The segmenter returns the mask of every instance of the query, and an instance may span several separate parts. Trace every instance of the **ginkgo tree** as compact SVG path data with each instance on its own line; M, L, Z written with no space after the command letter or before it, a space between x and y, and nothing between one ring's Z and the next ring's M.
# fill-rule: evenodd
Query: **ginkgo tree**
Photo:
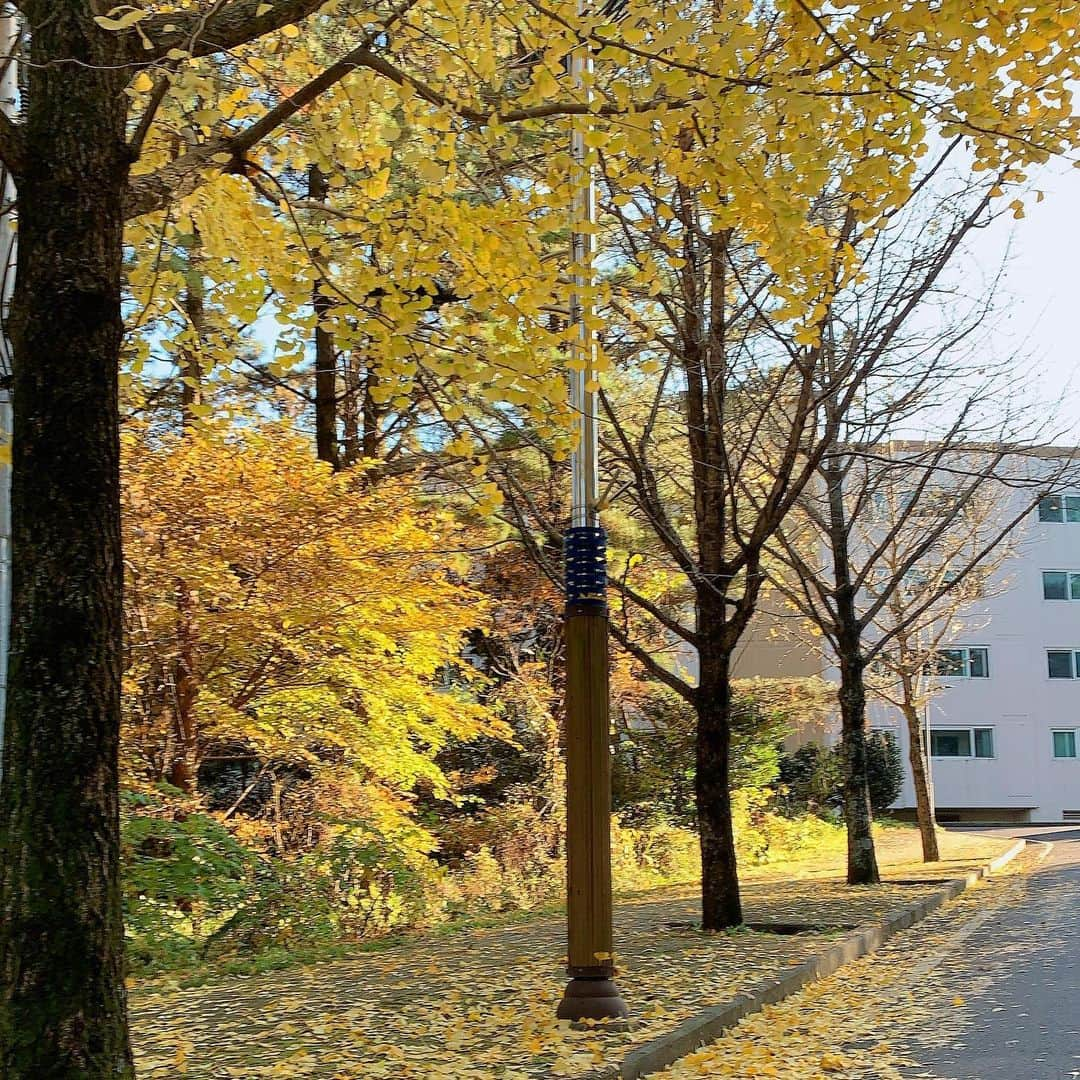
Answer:
M199 425L186 436L153 440L137 428L125 433L123 486L127 579L125 598L125 729L122 758L133 779L168 783L193 795L204 761L225 746L234 757L240 747L265 766L302 766L316 776L351 771L368 782L373 801L388 807L421 783L438 795L449 791L433 759L448 741L502 733L494 718L477 704L459 660L463 634L483 626L484 599L459 581L470 539L447 512L423 506L404 482L388 482L372 492L359 474L341 477L313 457L306 439L280 424L238 428L220 422Z
M997 172L987 177L972 139L931 140L927 130L849 102L818 115L826 135L811 157L803 147L785 148L788 103L764 98L753 115L743 116L736 146L724 142L732 118L712 118L696 99L670 117L635 126L628 121L597 134L604 276L593 293L608 363L617 367L602 396L605 426L601 440L613 541L617 551L609 581L616 598L612 632L652 674L682 696L698 712L698 818L701 829L704 925L713 930L742 921L729 780L731 668L736 647L750 624L766 575L769 542L829 458L852 410L903 374L918 382L930 360L924 349L904 369L895 357L895 342L922 314L964 237L990 220L1006 191L1016 192L1020 171L999 158ZM511 518L555 577L560 570L540 548L559 536L561 523L544 514L511 464L499 470ZM550 446L504 407L466 425L466 434L505 462ZM876 882L869 814L855 815L865 784L862 712L848 712L858 768L852 768L851 883ZM759 166L759 185L795 186L784 214L763 220L732 210L745 191L715 168L717 154L736 154L742 176ZM913 248L908 223L931 238ZM915 196L949 177L935 199Z
M0 1054L8 1076L129 1076L117 864L117 745L120 710L122 591L117 377L122 345L125 224L132 220L183 214L189 198L210 199L230 215L217 234L258 267L243 285L269 281L293 312L310 308L316 281L357 311L336 310L328 330L358 335L387 371L380 393L405 407L416 354L407 338L425 319L425 295L447 242L472 235L471 305L534 337L532 349L503 356L446 354L446 380L475 381L489 393L562 394L555 368L561 337L539 315L561 292L559 275L527 239L563 217L568 195L566 154L548 155L546 182L474 202L475 215L461 220L462 201L439 197L457 179L455 160L435 151L451 140L481 138L496 170L523 153L519 132L573 113L594 115L596 153L643 152L664 157L719 225L736 221L774 263L780 285L833 264L832 237L792 228L820 189L820 142L867 145L851 187L869 196L854 212L872 218L913 183L914 170L894 166L905 147L914 158L932 131L968 134L977 168L1017 171L1071 145L1075 131L1069 95L1078 25L1076 2L881 0L818 10L807 3L631 6L614 26L605 7L581 18L572 3L403 1L399 6L343 0L197 0L106 6L88 0L16 0L27 31L20 121L0 117L0 154L18 186L19 256L9 327L14 350L13 540L13 643L0 822ZM358 184L383 185L386 160L364 160L362 132L382 94L392 94L407 123L428 133L414 160L429 218L415 260L394 216L379 223L378 262L352 261L341 286L297 238L289 179L318 162L332 191L346 172L339 148L353 142ZM561 59L583 39L596 49L601 73L585 97L563 89ZM695 124L710 135L694 155L681 150ZM358 85L380 88L349 95L360 71L379 77ZM209 214L202 221L209 256L216 241ZM439 224L448 213L462 225L448 238ZM764 146L757 142L761 114L770 118ZM788 290L793 320L808 314Z

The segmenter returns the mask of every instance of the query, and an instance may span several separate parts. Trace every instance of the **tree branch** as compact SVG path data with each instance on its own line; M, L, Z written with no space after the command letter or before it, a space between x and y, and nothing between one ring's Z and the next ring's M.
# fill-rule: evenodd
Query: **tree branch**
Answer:
M362 65L362 58L368 56L372 35L368 35L363 43L268 111L258 120L236 135L212 139L150 174L133 179L129 187L126 212L128 218L141 216L161 209L170 202L193 192L203 181L215 159L222 159L216 171L243 173L243 156L263 139L284 124L324 92Z
M132 161L137 161L140 155L144 141L150 130L159 109L170 87L170 73L162 73L156 79L143 112L139 119L128 148Z
M125 218L131 219L163 209L172 202L190 194L204 182L209 172L242 172L242 162L232 150L232 139L218 137L179 157L151 173L134 177L129 184L125 200ZM212 159L220 155L224 161L211 171Z
M235 48L304 18L320 9L328 0L235 0L216 4L208 11L193 11L159 14L140 21L135 28L122 32L126 36L125 51L129 61L143 63L160 59L173 49L180 49L195 57L205 56ZM143 36L152 44L149 49L145 47ZM261 15L258 10L269 7Z
M12 121L6 114L0 111L0 159L16 178L24 172L26 161L25 137L21 126Z
M438 107L449 107L461 117L478 124L494 122L513 123L559 116L590 114L605 117L642 113L661 108L668 110L684 108L702 99L702 95L696 93L677 99L660 96L623 107L607 103L598 106L582 101L551 102L504 111L479 109L452 100L446 95L367 48L361 48L350 54L354 66L363 66L401 86L408 86L422 99Z
M699 635L687 627L679 620L663 611L658 605L653 603L630 586L615 578L610 578L608 584L624 598L645 612L676 636L696 648L700 640Z
M692 104L693 97L682 100L658 98L632 104L624 110L608 104L595 108L584 102L553 102L503 112L484 110L450 100L447 96L370 50L376 39L417 1L407 0L376 30L367 34L360 44L242 131L234 135L214 138L151 174L137 177L130 184L125 213L128 219L152 213L193 192L211 172L244 173L243 155L328 90L361 67L409 89L435 107L450 107L464 119L481 125L492 122L513 123L556 116L592 113L602 116L646 112L654 108L674 109ZM279 27L294 20L282 16L282 11L303 8L310 12L326 0L279 0L272 12L252 21L261 22L280 15ZM252 13L260 6L252 0L237 0L220 12L218 17L206 16L207 27L234 10L247 9ZM269 31L265 28L246 38L241 37L235 44ZM139 57L154 56L154 52L141 49ZM212 168L215 159L221 159L217 169ZM208 48L198 55L220 50ZM146 30L147 22L138 24Z
M610 632L617 642L640 663L655 678L670 688L691 705L696 705L697 697L697 690L695 686L680 678L676 674L666 667L648 650L632 640L626 632L613 621L610 624Z

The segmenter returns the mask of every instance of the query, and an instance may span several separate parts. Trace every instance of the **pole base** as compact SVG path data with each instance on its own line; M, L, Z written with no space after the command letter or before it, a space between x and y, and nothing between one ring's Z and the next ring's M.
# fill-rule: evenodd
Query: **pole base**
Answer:
M569 982L557 1010L557 1018L577 1023L589 1020L598 1021L622 1021L624 1025L628 1021L629 1010L612 978L576 977ZM613 1026L609 1023L604 1026L609 1029Z

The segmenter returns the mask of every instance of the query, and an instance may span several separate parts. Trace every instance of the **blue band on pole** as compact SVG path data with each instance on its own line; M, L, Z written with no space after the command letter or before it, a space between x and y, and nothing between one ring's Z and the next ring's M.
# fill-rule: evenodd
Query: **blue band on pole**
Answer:
M576 527L568 530L564 538L566 594L567 602L571 604L588 603L604 604L606 595L606 535L604 529L597 527Z

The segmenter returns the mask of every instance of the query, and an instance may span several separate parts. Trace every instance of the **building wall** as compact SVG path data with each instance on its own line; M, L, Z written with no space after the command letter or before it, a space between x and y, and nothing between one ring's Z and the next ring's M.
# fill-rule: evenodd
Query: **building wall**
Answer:
M1080 523L1041 523L1035 510L1011 540L1012 551L1001 567L990 595L960 616L960 626L947 644L986 647L989 651L989 678L943 678L927 710L930 729L990 727L993 731L993 758L931 758L931 765L938 813L945 819L1055 822L1080 819L1080 758L1054 759L1052 731L1075 728L1080 745L1080 679L1050 679L1046 655L1047 649L1080 649L1080 601L1043 600L1043 570L1080 570ZM790 619L765 610L756 616L736 658L736 676L792 677L819 674L831 682L840 681L831 656L823 655L823 642ZM915 801L908 756L908 738L903 718L893 706L872 699L867 713L870 727L892 730L904 756L906 782L895 808L901 815L914 814ZM1002 488L1000 521L1009 521L1032 496ZM794 734L791 747L822 737L817 731ZM829 742L839 739L838 721L824 735Z
M931 766L938 812L943 819L1051 822L1080 819L1080 758L1054 759L1052 731L1075 728L1080 746L1080 679L1050 679L1046 654L1048 649L1080 649L1080 601L1043 600L1043 570L1080 571L1080 522L1042 523L1034 510L1010 542L1011 551L987 597L960 616L960 626L947 644L986 647L989 651L989 678L944 678L927 709L930 729L991 727L995 752L991 758L931 758ZM735 656L734 674L736 678L821 676L838 684L839 676L821 638L809 633L806 624L766 601L758 611ZM901 816L915 812L905 723L895 707L872 699L868 711L868 725L893 731L904 755L905 784L894 808ZM1001 488L1001 523L1012 519L1032 495ZM794 732L787 748L823 738L820 731ZM696 672L696 655L687 647L679 659L690 673ZM829 743L839 738L838 721L823 736ZM1051 463L1064 452L1050 451L1045 456Z
M936 802L940 812L969 811L962 818L993 817L985 812L1000 809L1002 819L1020 817L1035 821L1062 821L1066 811L1080 812L1080 758L1054 759L1051 731L1072 728L1080 732L1080 679L1050 679L1045 651L1055 648L1080 648L1080 601L1043 600L1042 570L1080 570L1080 523L1039 523L1035 512L1021 535L1017 552L1002 569L1003 581L998 592L964 617L964 629L952 637L952 644L982 646L989 648L989 678L946 678L928 708L930 728L991 727L995 733L993 758L931 758ZM896 730L906 758L909 744L902 719L893 708L878 702L870 708L870 725ZM914 808L914 793L909 773L897 808Z
M820 676L823 671L823 663L819 641L811 637L805 620L780 607L779 602L766 598L754 614L749 629L736 648L732 665L734 678L776 677L779 673L786 678Z

